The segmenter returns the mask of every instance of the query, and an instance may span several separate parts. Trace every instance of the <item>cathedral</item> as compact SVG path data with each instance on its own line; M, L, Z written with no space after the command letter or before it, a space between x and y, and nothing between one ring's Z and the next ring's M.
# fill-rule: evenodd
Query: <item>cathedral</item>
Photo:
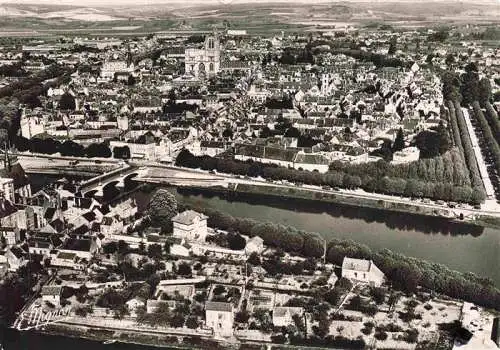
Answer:
M221 53L220 42L217 35L206 36L203 48L189 48L185 50L185 72L200 78L214 76L220 69L220 59Z

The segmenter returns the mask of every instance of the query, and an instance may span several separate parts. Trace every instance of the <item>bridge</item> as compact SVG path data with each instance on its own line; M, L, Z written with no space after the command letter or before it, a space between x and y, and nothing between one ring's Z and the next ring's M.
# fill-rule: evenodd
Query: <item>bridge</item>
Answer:
M79 189L84 197L103 197L106 191L114 187L120 190L125 189L127 182L132 181L179 186L227 186L227 182L224 177L200 171L187 169L153 163L148 164L145 166L140 166L140 164L131 162L121 168L112 170L108 172L90 179L81 183Z
M98 196L102 197L104 195L104 191L110 186L114 186L119 189L124 189L126 183L136 177L141 173L141 169L132 165L126 164L126 165L89 179L80 184L79 189L83 196L87 197L92 196Z

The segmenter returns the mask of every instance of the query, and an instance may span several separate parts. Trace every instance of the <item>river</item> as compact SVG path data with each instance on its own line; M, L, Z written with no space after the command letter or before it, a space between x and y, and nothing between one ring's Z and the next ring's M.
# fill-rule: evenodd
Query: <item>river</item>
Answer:
M352 240L366 245L373 250L388 249L405 255L443 264L453 269L463 272L472 272L492 279L496 286L500 286L500 230L453 222L440 218L343 205L308 202L278 198L261 198L257 196L239 194L230 198L225 194L216 194L184 189L170 189L175 192L179 202L193 206L208 207L222 211L234 216L245 217L293 226L306 231L318 233L327 240L335 238ZM36 190L46 184L54 181L56 177L31 175L30 179L34 182L33 186ZM145 208L151 193L138 192L135 195L140 210Z
M235 198L228 198L224 194L212 195L191 190L175 190L179 203L184 203L196 207L208 207L222 211L234 216L247 217L254 219L293 226L306 231L318 233L326 239L349 239L367 245L373 250L389 249L402 254L443 264L453 269L463 272L470 271L482 276L491 278L498 287L500 284L500 230L453 222L445 219L341 205L316 204L312 202L266 198L258 198L239 195ZM149 194L138 192L137 196L139 208L143 207L148 200Z
M145 346L133 344L127 344L119 342L105 345L102 342L84 339L54 335L43 334L32 331L21 332L11 329L5 329L3 332L3 346L5 350L64 350L68 349L75 350L158 350L158 347L150 346ZM165 349L174 349L172 348L162 348Z

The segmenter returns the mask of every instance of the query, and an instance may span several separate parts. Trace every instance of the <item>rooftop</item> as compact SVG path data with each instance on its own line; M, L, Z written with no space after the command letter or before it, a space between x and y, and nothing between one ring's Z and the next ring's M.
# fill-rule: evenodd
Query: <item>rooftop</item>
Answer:
M183 212L176 215L172 220L175 223L179 223L185 225L189 225L193 224L196 219L201 220L208 218L204 215L192 210L187 210Z
M217 311L232 312L233 310L233 308L231 303L219 302L206 302L206 306L205 307L207 311Z
M366 272L369 272L371 267L371 263L373 263L369 260L359 259L345 257L342 264L342 269Z

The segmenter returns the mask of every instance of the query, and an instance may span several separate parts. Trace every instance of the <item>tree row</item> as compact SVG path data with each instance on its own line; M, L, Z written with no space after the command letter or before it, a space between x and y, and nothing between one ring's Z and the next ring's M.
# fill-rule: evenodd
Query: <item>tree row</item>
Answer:
M413 197L424 197L433 199L478 204L484 200L484 191L475 190L467 185L456 185L452 182L445 181L437 182L432 182L428 180L420 180L416 178L393 177L385 176L378 172L368 173L364 167L356 167L347 171L343 169L339 170L331 170L323 174L315 172L291 169L275 165L249 161L246 162L202 156L196 157L186 150L182 150L176 160L176 165L191 168L200 168L204 170L214 170L224 173L256 177L260 176L270 180L285 180L293 182L299 185L304 184L319 186L339 187L349 189L361 188L368 192L373 192L393 195ZM385 162L381 160L380 166L383 167ZM454 177L447 172L448 176ZM461 177L457 175L457 179Z
M472 104L473 108L474 114L480 125L486 144L494 159L495 165L496 171L497 169L497 174L500 174L500 148L498 143L493 134L489 124L482 111L478 102L476 101Z

